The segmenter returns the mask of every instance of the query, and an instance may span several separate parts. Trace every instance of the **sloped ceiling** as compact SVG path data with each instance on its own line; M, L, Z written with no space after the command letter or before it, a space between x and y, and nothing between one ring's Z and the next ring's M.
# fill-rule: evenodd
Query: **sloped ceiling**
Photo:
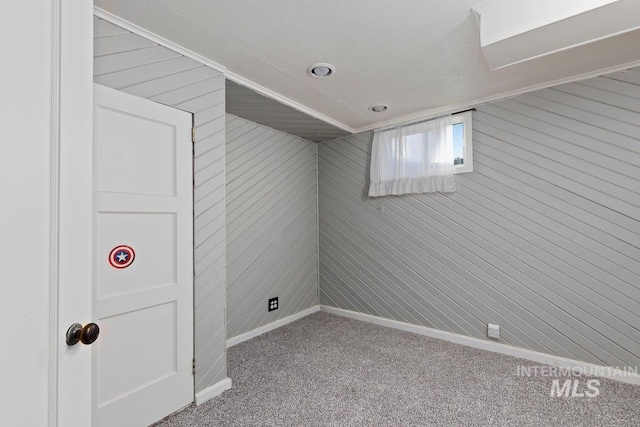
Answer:
M478 26L473 8L487 2L480 0L323 0L234 1L216 0L95 0L95 6L225 66L230 73L303 106L315 116L328 118L347 132L361 131L392 123L455 110L522 91L573 79L580 75L640 64L640 32L629 33L497 70L490 69L481 51ZM335 74L327 79L317 79L307 75L307 67L318 62L329 62L337 68ZM386 113L371 113L367 107L382 103L391 106Z
M227 80L226 85L225 108L227 112L252 121L316 142L320 142L341 137L350 133L292 108L272 99L259 94L250 89Z

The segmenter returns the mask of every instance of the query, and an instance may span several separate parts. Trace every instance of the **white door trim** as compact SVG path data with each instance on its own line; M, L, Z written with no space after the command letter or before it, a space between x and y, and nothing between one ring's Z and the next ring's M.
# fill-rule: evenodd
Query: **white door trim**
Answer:
M59 216L58 206L59 198L59 160L60 138L59 128L60 96L60 73L61 51L60 41L61 29L61 0L52 0L51 5L52 20L51 25L51 125L50 172L50 247L49 252L50 256L49 265L49 348L48 381L48 427L57 427L58 398L57 400L58 371L57 369L58 363L58 256Z
M54 427L61 425L73 427L91 425L91 382L83 383L82 378L90 374L90 355L88 350L68 349L64 343L64 333L72 320L87 323L91 315L91 291L90 286L78 296L71 292L71 286L91 282L91 246L83 247L90 243L91 233L92 124L93 8L91 2L51 0L51 78L50 187L49 284L48 425ZM73 395L64 395L70 389ZM72 211L73 215L65 214Z

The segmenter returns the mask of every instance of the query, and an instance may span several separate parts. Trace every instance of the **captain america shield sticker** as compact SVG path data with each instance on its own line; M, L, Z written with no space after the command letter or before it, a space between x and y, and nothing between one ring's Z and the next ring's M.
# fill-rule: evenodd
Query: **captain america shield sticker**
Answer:
M118 269L122 269L130 266L133 262L135 258L135 254L134 250L130 246L124 245L119 245L111 250L110 254L108 259L111 266Z

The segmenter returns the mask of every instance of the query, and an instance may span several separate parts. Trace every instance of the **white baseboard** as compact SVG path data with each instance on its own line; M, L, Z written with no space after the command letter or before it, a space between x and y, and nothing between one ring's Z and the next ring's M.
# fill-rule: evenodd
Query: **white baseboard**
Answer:
M211 386L200 392L196 393L195 398L195 403L197 406L219 395L223 392L232 388L232 380L229 378L225 378L225 379Z
M333 307L321 305L319 310L329 313L357 320L414 333L488 351L507 355L561 368L576 370L595 376L612 379L631 384L640 385L640 377L637 373L615 369L615 368L597 365L521 348L499 343L461 335L379 317Z
M297 313L278 320L237 336L231 338L226 341L227 348L229 348L240 343L248 340L280 327L316 312L320 311L320 306L314 306Z

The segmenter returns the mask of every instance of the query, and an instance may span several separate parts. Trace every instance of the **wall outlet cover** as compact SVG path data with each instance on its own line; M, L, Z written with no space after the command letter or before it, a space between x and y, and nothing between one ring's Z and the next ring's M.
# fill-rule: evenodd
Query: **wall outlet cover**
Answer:
M500 326L496 324L491 324L490 322L487 326L487 336L492 339L496 339L496 340L500 338Z
M274 297L276 298L270 298L268 301L268 312L279 309L278 308L278 297Z

